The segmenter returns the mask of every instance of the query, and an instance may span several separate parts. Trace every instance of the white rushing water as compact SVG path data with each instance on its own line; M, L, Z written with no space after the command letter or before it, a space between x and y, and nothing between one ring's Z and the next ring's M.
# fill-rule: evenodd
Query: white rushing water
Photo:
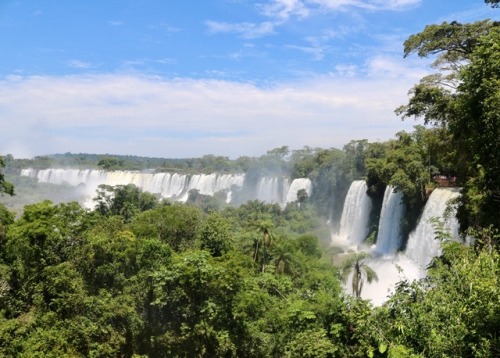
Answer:
M111 186L133 184L143 190L156 194L161 197L183 202L187 201L190 190L198 190L200 194L212 196L222 191L226 196L226 202L230 203L233 196L232 190L243 188L245 181L245 174L200 174L190 175L174 173L156 173L132 171L110 171L83 169L46 169L42 170L22 169L21 175L35 178L40 182L50 183L60 185L65 184L86 190L87 198L83 201L91 206L92 201L88 199L94 195L99 185L104 184ZM290 184L289 179L281 177L264 177L259 180L256 199L271 203L278 203L282 205L297 200L297 192L301 189L305 189L309 196L312 191L311 181L306 178L296 179Z
M396 192L390 187L386 188L381 213L377 243L370 248L361 244L364 237L360 228L366 228L360 222L367 222L371 205L367 204L364 195L367 187L355 180L351 186L344 204L339 234L333 240L333 245L346 246L348 250L363 251L369 252L372 256L364 262L377 273L378 281L371 284L365 283L361 294L362 298L371 300L374 305L382 305L394 290L397 283L402 280L411 281L425 277L427 267L433 258L440 254L440 242L435 239L435 228L431 220L438 218L442 220L448 207L449 201L460 196L458 188L439 188L434 190L427 202L415 229L409 236L405 252L398 252L403 240L401 229L401 223L404 218L404 207L402 201L402 194ZM452 208L449 213L449 217L445 223L444 228L454 240L458 240L459 225L455 217L456 211ZM346 291L350 292L350 282L345 285Z
M409 236L405 252L408 257L414 260L416 264L423 268L427 267L433 258L440 254L440 242L435 239L435 228L432 222L436 218L442 220L450 200L457 198L459 195L459 189L453 188L438 188L433 191L428 200L424 208L423 212L416 228ZM448 231L452 239L459 240L459 225L455 215L455 211L451 210L449 219L445 222L444 229Z
M312 193L312 182L307 178L299 178L295 179L290 183L289 178L277 177L262 177L259 181L257 187L257 199L269 203L277 203L283 206L288 203L296 201L298 192L303 189L304 189L309 197Z
M402 241L402 234L401 230L403 217L404 213L403 196L401 192L395 192L393 186L387 186L384 195L380 218L376 246L374 251L383 255L393 255L400 248Z
M289 185L285 201L287 203L292 202L297 200L297 195L300 190L304 189L309 197L311 196L312 192L312 184L310 180L306 178L298 178L293 180L291 184Z
M257 185L256 199L263 201L267 203L277 203L281 204L284 203L285 199L286 192L285 191L288 186L288 179L279 177L261 177Z
M357 245L362 243L368 234L368 222L372 206L371 200L367 194L367 186L364 180L358 180L352 182L344 202L339 231L332 239L334 242L341 243L345 245Z

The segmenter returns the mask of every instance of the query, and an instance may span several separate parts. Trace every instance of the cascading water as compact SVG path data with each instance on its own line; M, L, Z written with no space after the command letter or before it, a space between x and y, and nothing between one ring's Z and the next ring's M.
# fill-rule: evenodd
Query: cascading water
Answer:
M374 251L377 253L384 255L390 255L396 253L402 242L402 238L401 225L404 213L403 196L401 192L395 192L393 186L387 186L384 195L380 218L376 245Z
M418 224L416 228L409 236L405 252L407 256L415 261L420 267L424 268L428 266L434 257L440 255L440 242L435 239L435 228L432 222L433 218L442 219L448 206L449 200L456 199L459 195L459 189L455 188L438 188L433 191L426 204ZM455 217L455 212L453 209L444 225L444 229L447 230L453 239L458 240L459 223Z
M180 201L184 202L188 199L189 191L192 190L198 190L200 194L205 195L213 196L217 192L225 191L230 192L231 187L234 185L241 187L244 181L244 174L231 175L227 174L228 175L210 174L208 175L202 174L200 175L193 175L190 179L184 194L179 200Z
M257 199L269 203L277 203L283 206L292 202L297 201L297 193L303 188L310 197L312 191L312 184L309 178L299 178L295 179L290 183L289 178L279 177L261 177L257 186Z
M404 279L410 282L416 279L425 277L426 273L426 268L433 258L440 254L440 242L435 239L435 230L431 219L436 218L442 219L448 206L449 200L459 197L459 189L455 188L440 188L434 190L427 202L425 206L416 228L410 235L407 244L405 252L393 255L387 254L383 256L375 256L366 262L377 274L379 278L378 282L372 284L368 284L363 288L362 297L366 299L370 299L376 305L380 305L385 301L387 297L394 289L395 284L400 280ZM444 224L444 229L448 230L453 239L458 239L458 232L459 226L455 216L455 211L451 209L448 221ZM395 248L396 244L389 244L388 247L393 245Z
M367 186L365 180L358 180L352 182L344 202L343 212L341 217L340 228L337 237L333 240L343 242L349 245L357 245L362 243L368 234L368 221L372 205L371 200L367 194Z
M278 203L280 204L284 202L285 196L284 188L288 186L288 179L283 178L279 177L262 177L259 181L257 187L257 193L256 195L257 199L269 203Z
M151 186L148 191L159 194L164 198L175 198L180 197L183 193L185 189L186 183L188 179L186 175L182 175L175 173L159 173L154 175L153 179L150 184Z
M293 180L288 189L286 196L286 203L292 202L297 200L297 195L300 190L304 189L309 197L311 196L312 192L312 184L310 180L306 178L298 178Z
M20 175L35 178L40 182L50 183L59 185L63 184L84 187L87 197L93 196L99 185L104 184L111 186L133 184L145 191L157 194L163 198L168 198L173 200L185 202L188 198L189 190L198 190L200 194L213 196L217 193L222 192L226 194L226 202L230 204L232 197L232 189L237 188L241 189L244 184L245 174L203 174L189 175L174 173L156 173L125 171L116 171L65 169L47 169L41 170L23 169ZM289 179L281 177L264 177L259 180L257 191L257 199L270 203L277 203L281 205L297 200L297 192L301 189L305 189L309 196L312 191L310 179L295 179L289 186ZM91 206L92 201L87 199L87 205Z
M394 290L395 284L401 280L412 281L426 276L426 268L433 258L440 254L440 242L435 239L435 229L431 219L437 218L442 220L448 206L449 201L460 196L458 188L439 188L434 190L427 202L416 228L410 235L404 253L397 252L401 245L402 241L401 223L404 216L404 205L402 201L402 194L394 191L393 187L386 187L379 225L379 232L376 244L370 249L366 247L360 249L373 253L371 258L366 260L366 264L377 273L379 280L371 284L366 283L362 291L362 298L371 300L375 305L381 305ZM367 223L371 205L370 200L366 194L366 185L364 181L354 181L351 186L346 197L338 235L332 237L332 245L348 246L359 245L367 234ZM454 210L450 210L449 215L444 227L454 239L458 239L458 223L456 219Z
M145 191L157 194L164 198L171 198L178 201L187 201L189 190L197 190L204 195L213 195L217 192L224 191L229 192L234 185L241 187L244 181L244 174L206 174L188 176L188 175L173 173L151 173L128 171L115 171L64 169L47 169L43 170L23 169L21 175L35 178L40 182L50 183L59 185L64 184L75 186L85 186L87 195L90 196L94 194L98 186L102 184L111 185L111 186L133 184Z

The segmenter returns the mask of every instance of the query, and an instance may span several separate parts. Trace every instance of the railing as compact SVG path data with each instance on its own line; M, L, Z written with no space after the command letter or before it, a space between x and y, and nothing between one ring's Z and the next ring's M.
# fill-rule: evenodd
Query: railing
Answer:
M436 183L438 187L455 187L456 185L456 177L450 177L444 176L440 175L442 176L436 176L433 178Z

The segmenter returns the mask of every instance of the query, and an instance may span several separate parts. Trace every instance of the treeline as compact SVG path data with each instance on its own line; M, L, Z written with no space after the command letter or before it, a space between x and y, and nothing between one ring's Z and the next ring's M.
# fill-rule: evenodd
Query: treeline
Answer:
M241 156L236 159L208 154L198 158L159 158L123 155L77 153L54 154L43 156L37 156L32 159L15 158L10 154L5 155L3 159L7 172L28 168L40 169L57 168L118 170L152 170L160 172L165 171L174 171L182 173L237 173L258 172L275 175L290 175L294 177L307 177L308 170L297 163L303 160L302 156L308 156L313 152L320 151L324 149L306 147L300 150L289 150L288 146L270 149L264 155L257 157Z

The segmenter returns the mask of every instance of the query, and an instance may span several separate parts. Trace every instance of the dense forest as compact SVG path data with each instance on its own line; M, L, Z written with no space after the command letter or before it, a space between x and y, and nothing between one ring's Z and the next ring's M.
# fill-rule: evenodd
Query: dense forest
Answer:
M234 160L214 155L188 159L168 159L70 153L19 160L8 154L0 158L0 213L0 356L41 357L494 357L500 356L500 143L500 23L486 20L463 24L455 22L430 25L404 42L405 56L433 57L436 73L425 77L411 89L408 103L395 110L400 116L422 118L425 126L417 125L412 132L400 132L386 142L351 141L342 149L306 148L290 151L287 146L270 150L259 158L243 157ZM406 209L405 230L412 230L431 191L442 184L440 177L462 189L457 206L462 235L469 238L470 246L449 239L449 234L437 224L434 236L442 242L442 254L429 264L427 277L418 281L402 280L385 303L377 308L356 293L366 281L377 281L372 269L364 264L365 254L347 254L342 262L335 260L335 248L329 247L327 220L338 221L343 204L330 198L345 196L352 180L364 179L376 207L381 205L385 188L390 184L403 194ZM94 210L86 210L63 193L66 189L36 186L33 180L18 175L21 168L47 168L55 166L109 170L138 170L245 173L248 177L263 173L282 173L294 178L309 178L316 189L310 197L303 195L285 206L252 200L235 207L213 197L192 193L185 204L161 199L132 185L105 186L96 194ZM38 192L14 214L8 201L34 188ZM42 199L50 191L60 192L58 203ZM352 272L353 297L343 288ZM367 236L370 241L377 237L375 225ZM486 0L487 5L498 7L498 1Z

